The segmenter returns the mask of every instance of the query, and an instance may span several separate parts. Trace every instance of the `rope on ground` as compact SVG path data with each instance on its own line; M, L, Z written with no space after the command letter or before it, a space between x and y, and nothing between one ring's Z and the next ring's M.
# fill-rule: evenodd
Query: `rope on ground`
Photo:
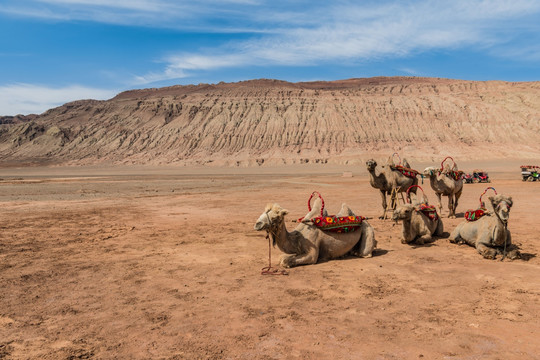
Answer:
M269 247L269 263L268 267L265 267L261 269L261 275L288 275L287 271L272 267L271 260L271 240L269 235L267 234L266 238L268 239Z

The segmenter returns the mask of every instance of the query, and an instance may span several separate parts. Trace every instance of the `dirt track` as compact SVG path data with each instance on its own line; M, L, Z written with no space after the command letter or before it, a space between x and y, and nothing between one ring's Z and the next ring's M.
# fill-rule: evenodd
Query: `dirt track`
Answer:
M524 183L509 172L492 173L493 186L514 198L509 227L526 260L485 261L472 247L453 245L445 237L423 247L400 244L400 225L376 219L381 210L378 192L370 187L366 175L353 168L354 178L341 177L341 173L311 175L295 172L287 174L235 174L231 171L185 175L180 172L96 173L91 170L71 174L45 170L0 170L0 203L2 207L0 245L0 358L15 359L139 358L182 359L540 359L540 258L540 225L536 208L540 200L540 183ZM337 212L344 201L359 214L369 217L378 241L377 255L369 259L348 258L291 269L289 276L261 276L259 270L268 264L268 244L263 234L253 230L254 223L268 202L277 202L290 211L288 229L294 228L292 221L306 213L309 194L316 189L323 194L329 212ZM449 232L461 221L464 210L476 208L485 184L466 185L458 210L459 219L444 219L445 231ZM423 185L432 204L436 199L428 184ZM272 252L274 265L280 254L276 248Z

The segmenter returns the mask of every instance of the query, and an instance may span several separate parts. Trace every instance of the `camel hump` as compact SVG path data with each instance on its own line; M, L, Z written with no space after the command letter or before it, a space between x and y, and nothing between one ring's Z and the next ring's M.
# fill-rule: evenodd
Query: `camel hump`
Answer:
M405 157L402 161L402 165L407 168L411 168L411 167L407 159Z
M356 216L354 212L352 210L347 204L343 203L341 209L336 216L340 217L351 216Z
M318 217L321 216L322 202L321 198L316 198L313 202L312 209L303 217L302 222L310 222L314 217ZM324 211L323 214L324 216Z

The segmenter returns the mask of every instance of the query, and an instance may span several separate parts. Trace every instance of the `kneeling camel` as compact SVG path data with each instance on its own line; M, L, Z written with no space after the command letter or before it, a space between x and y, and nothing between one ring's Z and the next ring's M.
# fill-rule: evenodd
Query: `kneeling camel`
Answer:
M316 226L307 218L298 224L294 230L290 232L286 229L284 217L289 212L277 204L268 204L253 228L258 231L266 230L271 238L272 243L285 253L280 260L280 265L287 268L301 265L314 264L320 261L333 259L348 255L363 257L370 257L377 244L372 226L364 220L361 224L359 229L353 232L341 233L324 231ZM342 206L342 213L337 216L347 216L351 214L347 206Z

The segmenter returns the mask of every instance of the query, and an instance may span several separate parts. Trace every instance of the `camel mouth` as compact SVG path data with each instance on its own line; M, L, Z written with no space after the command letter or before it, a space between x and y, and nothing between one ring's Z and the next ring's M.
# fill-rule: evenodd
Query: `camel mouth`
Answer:
M396 223L399 220L403 220L404 218L405 217L400 214L395 212L392 215L392 221L393 219Z
M257 222L254 226L254 230L259 231L261 231L265 229L266 228L266 224L262 222Z

